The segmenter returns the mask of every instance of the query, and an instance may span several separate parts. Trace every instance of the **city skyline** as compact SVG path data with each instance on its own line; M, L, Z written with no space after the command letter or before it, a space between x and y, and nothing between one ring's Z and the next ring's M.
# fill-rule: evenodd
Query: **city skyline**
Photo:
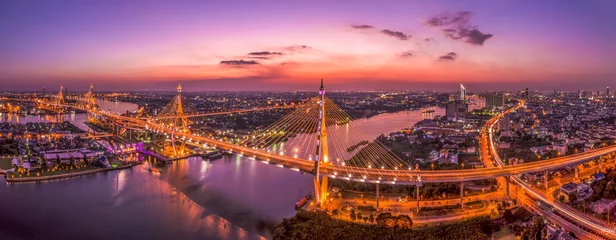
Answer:
M391 2L384 4L365 2L328 3L324 2L303 3L273 2L266 4L243 2L166 4L79 2L51 3L42 1L25 3L2 3L0 32L4 37L0 46L0 70L4 91L39 91L43 86L52 93L62 85L76 91L86 91L92 83L101 91L131 90L162 91L173 89L178 82L195 91L223 90L262 91L310 90L321 77L331 90L422 90L455 91L459 82L472 91L505 90L520 91L529 86L530 90L549 91L556 88L566 91L587 90L604 90L616 83L616 72L610 65L612 56L616 53L612 45L616 36L610 23L615 21L609 10L612 2L577 3L546 1L529 8L513 1L494 3L485 2L461 3L450 1Z

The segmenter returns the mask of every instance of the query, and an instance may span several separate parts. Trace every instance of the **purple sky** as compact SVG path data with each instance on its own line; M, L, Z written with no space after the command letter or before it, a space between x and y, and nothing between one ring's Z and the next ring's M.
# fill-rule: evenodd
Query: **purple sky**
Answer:
M599 90L609 86L616 90L616 65L613 59L616 54L616 28L615 1L480 1L211 1L8 1L0 1L0 90L37 90L45 86L49 91L63 85L73 90L86 90L91 83L99 90L172 90L177 81L181 81L189 91L216 90L287 90L314 89L320 78L325 78L330 89L351 90L455 90L460 82L472 90L515 90L527 87L532 89Z

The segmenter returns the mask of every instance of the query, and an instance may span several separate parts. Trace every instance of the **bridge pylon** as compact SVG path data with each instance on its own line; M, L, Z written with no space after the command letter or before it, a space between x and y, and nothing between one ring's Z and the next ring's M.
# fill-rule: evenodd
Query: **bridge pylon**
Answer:
M86 109L91 110L89 109L95 110L96 108L96 103L94 95L93 85L90 85L90 87L89 91L85 94L84 99ZM88 120L89 122L93 122L94 120L94 116L95 116L92 112L88 111Z
M328 177L324 175L322 179L320 178L319 167L321 163L325 163L329 161L328 156L327 134L326 127L325 90L323 83L323 81L321 78L321 84L319 92L319 121L317 127L317 139L316 154L314 172L314 176L313 183L314 181L315 198L317 207L320 207L322 203L326 200L327 196L328 188Z
M184 113L183 99L182 94L182 88L180 84L178 84L177 93L167 105L161 111L156 117L173 116L172 120L165 120L162 125L168 125L171 129L171 140L173 151L174 156L184 155L186 147L185 146L185 139L180 140L180 146L176 146L175 133L179 132L184 133L190 133L188 120Z
M62 85L60 91L58 94L55 101L56 105L54 110L58 112L58 113L62 113L63 111L63 107L59 106L66 104L66 96L64 91L64 87Z

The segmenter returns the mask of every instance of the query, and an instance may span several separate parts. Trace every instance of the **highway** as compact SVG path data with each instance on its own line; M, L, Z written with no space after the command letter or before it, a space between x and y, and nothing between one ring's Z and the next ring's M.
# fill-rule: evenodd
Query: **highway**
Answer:
M518 186L511 186L515 193L518 199L523 205L527 206L567 230L572 231L579 237L586 239L599 239L603 238L616 239L616 232L611 226L604 222L579 212L571 207L548 198L544 193L533 188L516 176L511 174L511 180ZM580 157L583 153L538 162L547 167L539 170L558 168L552 166L564 166L573 163L578 163L580 159L584 159L586 157ZM499 165L495 168L500 168L513 167L525 165L530 165L530 163L521 164L512 166L505 166L498 153L494 143L493 130L494 125L499 121L497 119L489 124L489 145L492 159ZM553 206L554 210L550 211L538 207L536 200L540 200ZM609 147L586 152L587 156L592 155L596 157L604 154L596 155L594 153L599 153L602 149L607 150L611 148ZM482 154L487 152L486 145L482 145ZM527 194L534 199L529 198L524 194ZM498 181L504 181L504 178ZM608 153L613 151L605 151ZM564 218L560 216L564 214ZM611 146L612 149L616 146Z
M613 145L577 154L552 159L548 161L540 161L515 165L499 165L498 167L490 168L451 170L382 169L337 165L330 162L320 164L320 171L322 175L334 178L352 181L402 185L416 185L422 182L460 182L516 175L522 173L543 171L547 169L557 169L568 165L585 162L609 153L616 152L616 145ZM178 140L184 140L199 144L206 144L230 152L243 155L269 163L305 172L312 173L314 169L314 161L270 152L260 149L246 147L196 134L180 132L175 132L171 129L153 121L121 116L114 113L72 105L60 105L64 107L71 107L92 112L94 114L113 119L118 124L135 129L139 129L156 132L160 134L173 135ZM502 113L490 120L489 124L494 125L498 119L514 109ZM495 144L490 140L492 153L496 152Z

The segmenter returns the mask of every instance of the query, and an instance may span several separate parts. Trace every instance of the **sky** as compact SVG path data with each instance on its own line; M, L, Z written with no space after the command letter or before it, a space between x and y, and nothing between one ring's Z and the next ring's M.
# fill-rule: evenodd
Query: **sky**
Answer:
M616 0L581 1L544 0L540 1L481 1L477 0L455 1L438 0L376 1L232 1L147 1L91 0L26 1L6 0L0 2L0 90L18 91L22 90L59 89L61 85L76 91L86 90L92 83L97 90L126 91L173 90L179 81L186 91L231 90L317 90L320 78L325 80L326 88L337 90L456 90L462 82L469 91L518 90L528 87L532 90L603 90L609 86L616 91L616 23Z

